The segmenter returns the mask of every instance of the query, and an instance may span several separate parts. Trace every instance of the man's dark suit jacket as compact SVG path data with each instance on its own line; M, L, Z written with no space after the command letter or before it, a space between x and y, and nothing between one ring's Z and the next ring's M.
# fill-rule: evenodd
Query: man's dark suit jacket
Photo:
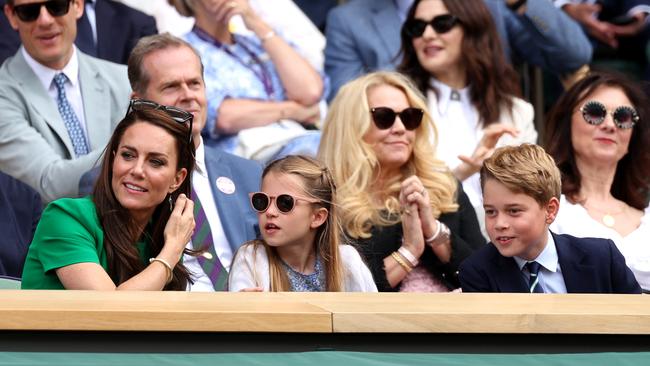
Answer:
M20 278L28 248L31 241L42 211L42 202L37 192L25 184L5 174L0 171L0 275Z
M641 289L631 271L627 267L623 256L610 239L590 238L578 238L568 235L560 235L552 234L556 245L560 265L568 293L641 293ZM463 292L529 292L528 285L513 257L505 257L501 255L493 244L489 244L475 252L460 265L459 276Z
M106 60L122 64L126 64L131 51L139 39L145 36L158 33L154 18L124 4L110 0L98 0L95 7L97 31L97 50L88 49L92 46L83 40L85 36L92 39L92 35L82 33L89 26L85 10L83 15L77 22L77 38L75 43L80 50L87 54ZM0 18L0 64L7 58L14 55L20 46L21 42L17 32L12 29L4 13ZM0 0L3 8L7 0ZM81 24L85 22L87 27Z

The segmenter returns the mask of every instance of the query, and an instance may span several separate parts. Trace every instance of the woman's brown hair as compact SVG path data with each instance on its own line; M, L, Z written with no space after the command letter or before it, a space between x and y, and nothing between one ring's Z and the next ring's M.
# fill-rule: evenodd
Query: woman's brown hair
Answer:
M618 163L611 189L611 194L616 198L639 210L643 210L647 207L650 190L650 137L648 99L647 95L636 85L624 76L612 73L593 72L575 84L561 96L549 113L546 122L545 147L548 152L555 160L562 174L562 192L570 202L576 203L585 198L578 197L581 186L581 177L576 162L574 149L571 138L572 115L587 97L600 87L618 88L622 90L638 113L639 119L633 128L628 148L628 152Z
M483 126L498 122L502 110L511 110L513 105L512 96L520 96L520 91L517 74L505 58L501 41L490 13L483 0L442 0L449 13L457 17L464 34L461 46L462 61L466 72L466 79L470 88L470 98L473 105L477 108L479 116L479 123ZM418 59L413 44L413 40L403 26L401 30L401 49L402 61L397 69L412 79L420 91L425 94L430 87L431 74L423 68ZM418 6L422 1L416 0L408 11L407 22L415 18L415 13Z
M164 230L171 212L168 198L162 201L155 209L147 227L141 228L135 221L129 212L118 202L112 187L113 164L115 155L125 131L136 123L147 123L162 128L175 138L178 159L176 167L177 171L183 168L187 169L188 175L178 189L171 194L171 202L175 202L178 196L183 193L190 197L191 189L191 181L190 176L195 163L194 158L195 150L194 145L190 140L189 124L176 122L165 111L150 109L130 111L127 115L117 126L104 152L100 173L93 192L93 200L104 234L104 247L106 251L109 275L115 283L119 285L142 271L147 266L141 262L135 243L144 239L152 256L158 255L164 244ZM187 283L191 279L188 271L180 261L174 268L172 281L165 286L164 290L185 290Z

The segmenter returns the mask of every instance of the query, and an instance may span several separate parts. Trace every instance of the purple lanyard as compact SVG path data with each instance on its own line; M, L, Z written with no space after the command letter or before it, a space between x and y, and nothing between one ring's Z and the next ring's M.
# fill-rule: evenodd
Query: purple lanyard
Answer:
M243 66L253 72L258 79L262 82L265 91L269 99L275 99L275 95L272 77L270 72L260 58L242 42L237 43L251 58L253 62L246 62L227 47L203 30L194 25L192 31L202 40L212 44L216 47L224 51ZM254 67L255 64L259 65L260 71L259 73Z

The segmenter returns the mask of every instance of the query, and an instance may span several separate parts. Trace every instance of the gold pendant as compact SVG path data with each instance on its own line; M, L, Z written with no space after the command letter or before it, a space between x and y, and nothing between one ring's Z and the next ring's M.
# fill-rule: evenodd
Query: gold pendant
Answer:
M611 215L610 214L606 214L602 217L602 221L604 225L610 228L614 227L614 226L616 222L615 218Z

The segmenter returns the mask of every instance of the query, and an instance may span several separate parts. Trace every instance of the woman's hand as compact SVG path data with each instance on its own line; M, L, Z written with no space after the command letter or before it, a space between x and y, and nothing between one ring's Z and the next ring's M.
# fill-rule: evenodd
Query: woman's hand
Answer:
M185 194L180 194L175 203L173 210L165 227L164 234L164 238L165 242L161 254L170 259L174 260L174 264L178 262L187 243L190 241L195 225L193 213L194 205L193 201L187 198Z
M417 184L422 185L416 177L410 177L403 182L399 197L400 204L403 209L402 216L403 240L403 246L407 248L413 254L418 258L422 255L425 247L421 211L426 215L427 210L423 208L429 204L423 204L423 198L421 194L421 187L418 191ZM430 206L428 210L430 215Z
M462 181L474 174L478 172L483 164L483 161L491 156L499 140L504 134L508 134L514 137L518 136L518 130L512 125L500 123L496 123L490 125L483 130L483 136L477 145L472 155L472 156L459 155L458 157L463 163L454 169L454 174L458 179Z
M249 29L249 22L259 20L256 13L251 8L247 0L212 0L207 6L209 11L216 14L215 20L222 24L227 25L232 17L236 15L240 15Z
M400 196L400 202L404 196L404 204L415 204L417 208L423 237L430 238L437 229L437 223L432 213L428 192L420 180L417 176L410 176L402 182Z

